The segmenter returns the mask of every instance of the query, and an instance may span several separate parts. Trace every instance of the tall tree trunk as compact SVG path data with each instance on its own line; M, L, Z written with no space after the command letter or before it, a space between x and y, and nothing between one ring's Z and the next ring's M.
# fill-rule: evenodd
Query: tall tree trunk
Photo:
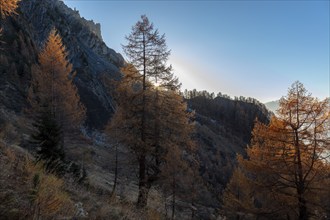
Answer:
M148 184L146 172L146 156L144 152L145 149L142 149L143 153L142 154L139 158L139 193L138 197L137 206L138 208L142 208L146 207L147 203L149 189ZM141 129L141 139L144 144L145 142L145 120L146 114L145 116L146 97L145 93L146 89L146 53L145 49L146 45L145 39L145 35L143 33L143 91L142 108ZM141 147L145 148L145 145Z
M170 219L174 220L175 214L175 210L176 194L176 183L174 175L176 174L173 174L172 179L172 218Z
M298 198L299 218L299 220L307 220L308 218L308 214L307 210L306 201L304 197L305 189L305 181L303 175L303 169L302 164L301 153L300 149L299 142L298 130L296 128L295 133L295 144L297 159L297 176L296 181L298 181L298 185L297 190ZM297 119L299 123L299 118L297 114Z
M299 220L308 220L308 214L307 210L306 201L304 197L302 196L304 195L298 195L299 205L298 204L299 210Z
M146 207L147 203L149 188L150 188L148 184L146 173L146 162L145 155L141 155L139 159L139 193L138 197L137 206L138 208L142 208Z

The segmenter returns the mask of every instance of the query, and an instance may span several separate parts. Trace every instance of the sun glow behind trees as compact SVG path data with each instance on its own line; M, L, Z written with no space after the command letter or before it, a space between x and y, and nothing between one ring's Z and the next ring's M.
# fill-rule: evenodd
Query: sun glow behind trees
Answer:
M160 35L157 29L155 29L146 16L141 16L141 20L136 23L132 28L132 32L126 38L128 42L124 47L124 51L129 58L129 63L126 67L122 68L123 75L123 79L117 83L117 96L118 107L116 112L110 122L107 130L109 135L114 132L118 141L128 147L134 155L139 169L139 192L137 204L138 208L144 208L147 204L149 190L154 183L163 177L163 172L166 168L175 166L169 158L173 155L177 158L183 159L183 151L192 153L194 146L191 136L194 127L191 121L192 114L187 111L187 106L180 94L178 89L180 85L177 79L172 72L172 67L166 63L170 54L165 41L165 35ZM171 179L177 181L177 177L168 172L171 177ZM174 196L175 188L172 187Z
M278 100L287 88L288 84L298 79L317 97L322 98L329 96L329 50L329 1L169 1L103 1L96 5L91 1L64 1L67 5L80 11L80 14L86 18L95 20L101 24L103 37L108 46L121 53L120 45L124 40L125 34L129 32L130 25L142 14L147 14L167 36L167 42L172 51L169 61L173 67L182 84L182 88L190 90L194 89L225 93L233 97L242 95L255 98L262 102ZM167 15L169 10L172 16ZM268 89L271 84L272 89Z
M123 80L117 83L117 111L110 124L111 135L133 152L136 164L140 166L140 188L139 207L145 206L149 190L156 180L162 179L166 196L172 196L172 218L175 218L175 202L179 192L177 188L181 181L185 184L186 180L180 179L184 174L194 176L189 182L193 184L199 174L196 170L194 175L187 171L190 164L183 160L185 153L189 150L193 151L194 144L190 137L193 127L191 122L193 117L187 110L186 104L178 92L178 84L170 68L163 59L157 61L152 56L162 56L166 59L169 52L167 47L144 47L143 53L156 48L156 52L151 54L151 58L142 57L143 64L134 66L129 64L121 70L124 74ZM327 102L319 103L315 100L307 98L303 103L307 103L303 113L299 117L309 116L313 119L300 120L303 124L298 132L296 126L292 121L298 121L294 114L297 109L301 110L297 100L291 97L283 100L283 106L290 110L281 114L291 116L287 118L274 118L269 126L257 123L255 127L254 139L249 150L250 161L239 160L243 165L234 173L233 177L240 180L230 188L237 193L230 198L234 200L235 204L228 207L236 207L242 203L247 203L244 211L260 215L260 205L263 209L261 215L287 214L287 217L294 216L294 212L299 212L302 219L318 210L323 215L324 209L317 207L324 197L322 195L317 198L307 192L304 195L304 190L318 190L320 186L328 184L319 173L328 173L328 169L322 166L321 160L327 161L321 149L328 144L322 145L323 133L329 128L321 126L323 118L316 115L325 113L321 109L327 106ZM31 93L36 92L31 105L36 103L47 102L51 104L51 116L55 115L59 116L59 122L70 121L70 125L77 127L81 124L79 107L75 112L75 106L79 105L79 99L72 81L74 76L71 66L66 58L66 53L60 38L53 37L53 42L50 38L44 50L40 55L39 60L42 68L33 67ZM230 122L238 128L244 127L245 121L233 114L236 119ZM58 70L64 74L63 80L56 86L54 82L58 80L53 74ZM270 192L260 185L275 183L274 190ZM67 100L63 93L56 93L57 87L64 90L72 97ZM215 120L207 114L206 120L210 120L216 126L224 120ZM299 133L298 137L303 140L295 143L292 136L294 132ZM68 113L73 115L77 114L79 119L74 119L64 116ZM302 87L297 83L292 95ZM156 38L157 33L153 32L148 38ZM277 184L285 185L292 185L284 189ZM163 42L162 36L158 41L151 41L151 43ZM146 17L142 18L142 23L147 24ZM307 200L308 210L304 206L304 200ZM157 54L161 49L165 49L162 55ZM253 177L258 176L266 177L265 180ZM250 141L250 131L245 133ZM289 179L291 172L296 179ZM62 106L74 107L62 110ZM243 185L244 189L235 190ZM67 88L67 83L74 89ZM293 180L298 189L293 187ZM141 24L140 31L145 30ZM243 107L240 112L246 113ZM213 93L209 98L214 99ZM326 115L323 120L328 120ZM253 175L245 175L249 172ZM281 180L276 179L280 175ZM142 52L137 50L131 52Z

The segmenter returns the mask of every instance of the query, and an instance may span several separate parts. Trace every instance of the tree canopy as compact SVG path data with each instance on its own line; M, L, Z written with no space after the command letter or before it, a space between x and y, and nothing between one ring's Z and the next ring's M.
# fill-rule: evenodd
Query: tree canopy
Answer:
M46 103L51 109L58 123L65 131L78 128L83 122L85 118L85 107L81 104L79 95L76 87L73 82L75 74L72 69L72 64L69 63L67 59L67 52L61 38L54 28L50 34L44 47L39 55L40 66L32 66L32 81L29 93L29 100L35 112L38 112L38 108Z
M301 219L308 219L312 216L319 218L323 217L328 210L326 206L321 202L324 194L329 194L329 187L323 187L324 183L329 182L330 175L329 152L330 148L329 131L330 120L329 99L321 101L311 96L300 82L295 82L289 90L287 95L280 100L280 107L278 111L278 116L274 116L268 126L257 121L253 130L253 136L250 147L247 149L248 159L238 157L239 168L249 181L253 192L248 199L254 204L253 208L247 208L247 204L241 198L235 197L230 189L237 181L233 178L227 189L225 200L228 199L227 204L233 205L232 202L236 203L236 207L244 208L244 210L259 215L272 216L272 218L280 218L280 216L284 216ZM244 191L244 188L240 188L239 191Z

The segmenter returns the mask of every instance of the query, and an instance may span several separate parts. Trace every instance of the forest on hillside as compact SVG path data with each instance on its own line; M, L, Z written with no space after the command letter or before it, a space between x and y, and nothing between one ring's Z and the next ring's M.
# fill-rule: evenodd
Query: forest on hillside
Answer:
M194 90L181 91L181 84L168 61L172 51L167 47L166 39L145 14L134 24L123 45L126 62L117 66L121 77L100 73L102 86L95 87L91 84L84 84L80 74L97 82L88 70L81 71L76 65L66 40L68 33L64 34L61 26L52 26L43 42L38 42L30 26L26 26L24 11L20 9L20 4L26 0L0 0L0 37L0 98L0 219L208 219L327 219L330 214L330 119L329 98L322 100L312 96L300 81L296 81L290 86L286 95L281 98L276 115L268 111L264 105L254 98L236 97ZM91 109L94 97L101 97L108 107ZM86 69L90 66L97 55L81 56ZM94 119L106 119L102 127L94 127ZM113 68L111 61L103 66ZM92 90L100 96L90 96ZM53 20L59 19L49 13ZM91 51L85 42L86 51ZM101 116L92 116L105 113Z

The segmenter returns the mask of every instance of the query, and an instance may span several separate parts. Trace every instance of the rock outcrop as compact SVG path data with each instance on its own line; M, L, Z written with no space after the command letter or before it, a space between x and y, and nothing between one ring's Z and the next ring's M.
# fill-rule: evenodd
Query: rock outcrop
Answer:
M77 73L74 81L77 87L83 103L87 109L87 124L91 127L100 128L106 123L108 118L114 111L114 102L108 94L103 81L104 78L113 79L120 79L120 73L119 69L123 66L125 62L122 56L106 46L102 39L100 25L85 19L80 16L78 11L70 9L62 1L56 0L22 0L18 11L20 16L11 17L4 21L4 39L7 43L5 52L1 56L0 62L9 62L8 66L4 66L8 64L1 63L0 73L4 74L7 73L12 78L17 76L21 78L14 81L8 82L8 77L2 77L0 83L0 87L9 91L7 92L1 91L0 96L8 97L13 93L17 94L16 98L18 102L13 106L9 106L12 102L1 103L18 112L25 106L25 99L30 77L30 65L37 62L37 55L46 40L51 29L56 28L62 37L68 53L68 58L73 65L74 69ZM16 69L16 73L8 72L9 65L13 65L12 69ZM26 50L26 56L22 55L22 50ZM23 85L17 86L20 81Z

